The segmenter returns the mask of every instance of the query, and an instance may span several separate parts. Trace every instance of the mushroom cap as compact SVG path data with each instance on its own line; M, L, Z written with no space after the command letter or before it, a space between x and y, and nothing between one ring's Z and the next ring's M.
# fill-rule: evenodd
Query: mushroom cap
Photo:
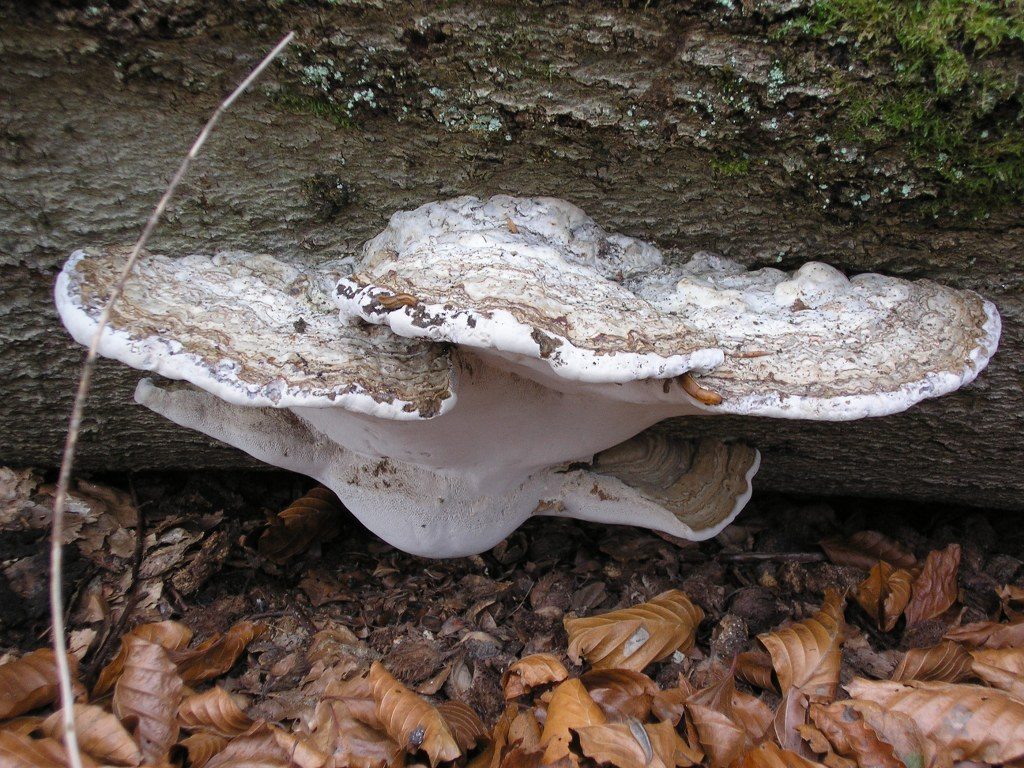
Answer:
M386 230L366 244L358 271L339 282L335 296L343 315L387 325L400 335L452 342L487 351L549 380L629 385L610 395L640 402L677 402L691 411L749 414L791 418L842 420L896 413L923 399L948 393L974 379L995 351L1000 333L999 312L977 294L923 280L914 282L867 273L850 279L830 266L810 262L791 274L770 268L749 272L740 264L703 252L683 265L666 263L656 247L633 238L607 233L575 206L556 199L497 197L484 201L468 196L395 214ZM679 388L650 379L669 379L690 372ZM709 397L693 399L695 378Z
M395 336L386 329L360 323L340 324L329 294L337 275L328 270L307 272L266 255L226 252L214 256L194 255L178 258L147 254L138 262L98 346L101 354L140 369L187 381L235 405L278 407L339 407L383 418L409 420L429 418L446 411L454 402L452 367L444 346ZM106 300L116 285L126 259L127 249L81 249L72 255L57 279L54 296L61 319L77 342L90 345Z
M928 280L909 281L876 274L860 274L850 278L827 264L809 262L790 274L771 267L748 272L742 265L702 251L684 265L664 266L630 276L626 286L664 312L684 316L700 331L714 334L724 354L724 363L699 378L699 384L722 398L721 404L707 407L710 412L831 420L846 420L897 413L922 400L952 392L976 378L997 349L1001 321L995 306L972 291L954 289Z
M387 229L364 246L363 260L357 272L339 282L336 299L344 316L359 317L374 323L387 324L399 335L449 341L470 347L543 360L558 377L581 382L620 383L652 378L670 378L691 370L708 370L723 360L712 334L697 331L686 319L663 313L622 285L623 276L661 264L661 254L655 247L632 238L608 234L574 205L552 198L516 198L500 196L484 201L468 196L394 214Z

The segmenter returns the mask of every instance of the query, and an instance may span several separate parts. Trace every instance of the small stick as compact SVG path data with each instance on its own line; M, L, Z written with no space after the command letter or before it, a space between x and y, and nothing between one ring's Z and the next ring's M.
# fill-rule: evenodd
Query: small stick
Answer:
M70 418L53 507L50 559L50 606L53 642L57 664L62 712L63 739L71 768L82 768L73 709L74 699L65 633L66 629L63 615L62 556L61 542L73 461L79 436L84 409L97 359L100 340L110 318L113 308L120 297L139 257L182 179L221 117L247 88L251 85L294 38L295 32L289 32L218 107L203 128L172 178L166 190L147 221L142 233L129 255L118 281L100 316L97 327L83 364Z
M773 562L788 562L801 563L822 562L826 560L826 556L822 553L760 552L750 552L728 553L723 552L715 556L719 560L736 563Z

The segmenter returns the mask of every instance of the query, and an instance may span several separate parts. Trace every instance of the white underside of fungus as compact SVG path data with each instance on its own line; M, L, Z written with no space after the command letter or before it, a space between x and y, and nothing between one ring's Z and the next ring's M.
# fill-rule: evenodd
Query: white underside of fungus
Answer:
M670 416L727 413L838 420L893 413L972 381L996 349L1000 318L992 305L971 292L868 274L848 279L832 267L809 263L792 275L773 269L754 271L705 253L684 264L666 263L656 247L622 235L608 235L580 210L562 200L465 197L395 214L386 230L367 244L356 272L341 278L328 267L306 271L264 255L233 253L177 259L147 255L136 270L101 342L101 354L192 386L142 380L135 399L173 421L224 441L268 463L312 476L334 490L367 527L397 547L426 556L448 556L483 552L535 513L641 525L693 540L713 536L736 516L748 499L760 455L746 445L711 440L674 443L643 430ZM56 282L56 301L62 319L77 341L88 344L123 257L113 249L75 252Z

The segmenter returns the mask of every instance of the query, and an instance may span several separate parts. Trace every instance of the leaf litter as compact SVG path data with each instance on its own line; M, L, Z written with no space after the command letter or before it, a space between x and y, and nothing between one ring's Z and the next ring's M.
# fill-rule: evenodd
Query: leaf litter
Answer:
M996 529L1002 519L951 511L913 528L865 502L848 502L853 512L768 497L714 541L695 545L640 531L552 519L535 521L483 556L433 562L398 553L362 530L325 490L266 474L228 483L201 477L140 477L130 489L80 482L74 496L65 540L80 744L86 765L305 768L618 766L636 768L828 765L832 768L1021 764L1024 759L1024 546L1017 528ZM0 652L0 766L65 766L53 655L38 647L47 627L37 558L46 535L53 494L40 473L0 469L0 599Z

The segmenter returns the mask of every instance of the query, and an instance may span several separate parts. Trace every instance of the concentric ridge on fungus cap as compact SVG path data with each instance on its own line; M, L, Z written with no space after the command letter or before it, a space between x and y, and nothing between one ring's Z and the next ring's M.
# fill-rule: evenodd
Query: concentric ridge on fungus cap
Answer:
M360 269L339 282L336 298L344 314L387 325L400 335L444 340L530 361L541 360L561 379L611 384L674 377L691 370L701 375L700 384L723 398L721 405L701 406L702 411L817 419L844 420L899 412L921 399L943 395L973 380L996 350L1001 325L996 307L973 292L870 274L848 278L830 266L810 262L792 274L770 268L748 272L742 265L702 252L685 264L667 263L656 247L633 238L607 233L575 206L557 199L498 196L485 201L466 196L394 214L386 230L366 244ZM664 402L668 394L651 387L651 399ZM673 388L670 396L683 399L682 388Z
M453 374L447 353L440 345L398 337L384 328L340 322L328 292L337 276L326 272L305 271L266 255L231 252L212 256L193 255L178 259L146 253L139 262L101 340L100 353L140 369L154 371L171 379L183 379L237 405L283 407L340 407L384 418L404 420L433 417L453 404ZM126 257L124 249L88 249L75 252L62 271L55 287L56 305L64 323L79 344L90 344L102 308L117 281Z

